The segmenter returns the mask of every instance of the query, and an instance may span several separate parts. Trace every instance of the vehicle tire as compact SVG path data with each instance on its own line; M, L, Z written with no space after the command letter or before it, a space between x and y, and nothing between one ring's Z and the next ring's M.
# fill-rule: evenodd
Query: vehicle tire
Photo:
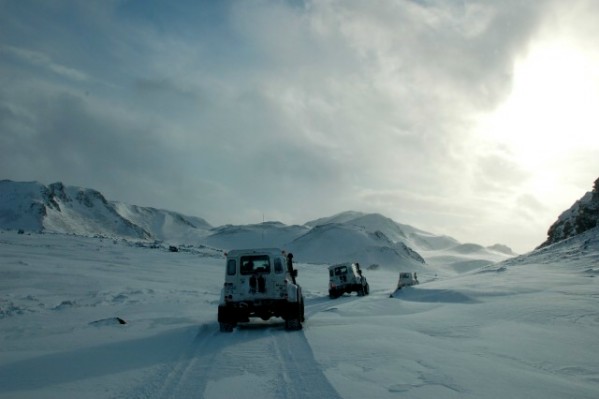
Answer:
M220 332L227 332L229 333L233 331L234 327L235 326L231 323L219 323L220 328Z
M294 309L290 313L285 320L285 326L286 330L291 331L298 330L302 329L301 321L303 317L302 315L303 303L299 303L291 309Z
M299 319L295 318L296 319L290 319L285 321L285 326L286 330L291 331L295 331L303 329L301 323Z
M360 285L357 291L358 296L364 296L365 294L364 286Z
M365 295L369 295L369 284L367 283L364 288Z

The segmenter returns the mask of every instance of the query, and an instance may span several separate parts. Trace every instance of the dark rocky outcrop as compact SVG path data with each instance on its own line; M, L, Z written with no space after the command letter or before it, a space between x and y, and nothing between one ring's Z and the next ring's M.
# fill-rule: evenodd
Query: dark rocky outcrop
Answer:
M599 225L599 177L594 183L593 190L587 193L579 200L574 203L571 208L562 213L554 224L549 228L547 240L540 245L539 248L555 243L582 233Z

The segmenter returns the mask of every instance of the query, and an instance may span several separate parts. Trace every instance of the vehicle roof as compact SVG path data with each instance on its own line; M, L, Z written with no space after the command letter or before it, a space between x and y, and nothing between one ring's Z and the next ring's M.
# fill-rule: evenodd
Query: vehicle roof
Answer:
M246 255L265 255L265 254L273 256L277 256L284 255L285 252L278 248L260 248L256 249L241 249L231 250L226 253L226 257L236 257Z
M346 262L348 263L342 263L329 266L328 269L333 269L342 266L351 267L352 263L350 262Z

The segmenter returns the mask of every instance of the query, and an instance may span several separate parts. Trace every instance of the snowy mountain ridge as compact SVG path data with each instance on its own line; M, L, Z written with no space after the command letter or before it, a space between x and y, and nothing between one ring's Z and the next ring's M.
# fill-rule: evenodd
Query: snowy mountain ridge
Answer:
M352 261L359 258L364 265L379 264L397 264L408 265L412 267L418 267L425 263L422 256L402 242L389 239L385 234L378 230L372 232L365 228L348 223L328 223L315 225L308 232L292 241L288 246L289 250L302 255L301 262L318 263L323 261L329 263L336 263L342 261Z
M389 265L402 265L413 268L420 268L433 253L436 257L439 251L455 252L451 262L473 257L484 264L504 259L515 254L505 246L485 248L477 244L461 244L451 237L432 234L407 225L398 223L380 214L350 211L292 226L273 221L247 225L229 225L214 227L201 217L193 217L170 211L107 200L99 191L56 183L46 186L37 182L15 182L3 179L0 183L0 229L53 232L89 236L101 236L139 240L156 240L175 245L202 245L224 250L235 248L282 247L300 254L305 262L324 263L358 260L367 266L372 264ZM477 247L468 253L459 245L471 245Z
M7 229L20 229L32 231L47 231L83 235L111 235L141 239L147 239L151 238L151 233L121 216L112 203L108 202L104 196L96 190L65 186L59 182L45 186L35 182L14 182L3 179L0 183L0 227Z
M203 236L212 227L202 218L185 216L175 212L126 204L108 200L98 191L91 189L64 185L59 182L46 186L36 182L15 182L3 179L0 183L0 229L19 229L27 231L42 231L92 236L98 235L146 240L176 240L191 236L196 241L198 236Z
M401 242L417 250L433 250L448 249L460 244L458 241L451 237L435 235L405 224L398 223L389 218L377 213L372 213L368 214L354 211L347 211L332 216L311 221L306 223L307 226L313 227L328 224L340 224L351 225L362 228L372 233L378 232L382 233L393 242Z

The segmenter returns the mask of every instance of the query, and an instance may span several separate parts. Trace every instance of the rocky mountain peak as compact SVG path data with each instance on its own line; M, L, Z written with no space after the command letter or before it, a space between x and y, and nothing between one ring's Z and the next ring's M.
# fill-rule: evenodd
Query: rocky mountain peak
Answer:
M594 181L593 190L585 194L582 198L578 200L567 210L561 214L556 222L549 228L547 240L538 247L540 248L563 240L582 233L599 225L599 178Z

